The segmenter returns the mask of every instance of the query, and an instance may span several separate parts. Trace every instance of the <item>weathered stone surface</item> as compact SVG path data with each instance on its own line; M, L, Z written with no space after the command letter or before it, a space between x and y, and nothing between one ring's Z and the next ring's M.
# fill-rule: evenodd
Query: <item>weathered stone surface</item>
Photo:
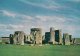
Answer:
M50 30L50 39L49 43L54 44L55 44L55 31L53 27L51 27Z
M68 33L64 33L63 36L63 44L66 45L70 45L70 38Z
M10 40L10 44L13 44L13 34L10 34L9 36Z
M42 43L42 32L41 28L33 28L31 29L31 33L33 40L32 38L33 44L41 45Z
M61 30L55 30L55 44L62 44L62 37Z
M73 43L72 39L72 35L69 35L70 41L71 46Z
M45 43L48 44L50 40L50 32L45 32Z
M26 35L25 39L25 43L30 44L32 44L32 35Z
M43 35L42 38L42 44L45 44L45 35Z
M80 45L80 38L74 38L73 40L73 44L76 45Z
M72 44L74 45L75 42L75 38L72 38Z
M55 29L51 27L50 30L50 32L46 32L45 35L45 42L51 44L62 44L62 37L61 30L53 30Z
M16 31L14 34L13 38L14 42L14 44L24 45L24 35L25 35L23 31Z

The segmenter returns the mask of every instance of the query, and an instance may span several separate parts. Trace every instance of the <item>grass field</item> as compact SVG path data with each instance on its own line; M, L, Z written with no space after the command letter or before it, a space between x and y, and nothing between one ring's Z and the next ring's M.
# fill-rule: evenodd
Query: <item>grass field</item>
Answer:
M70 46L56 45L51 45L45 46L47 45L41 46L31 46L23 45L25 46L15 45L0 45L0 56L80 56L80 46Z

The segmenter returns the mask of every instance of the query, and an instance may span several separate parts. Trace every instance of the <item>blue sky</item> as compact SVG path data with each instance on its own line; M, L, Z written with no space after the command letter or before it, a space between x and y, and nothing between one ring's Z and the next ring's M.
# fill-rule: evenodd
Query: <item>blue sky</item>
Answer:
M49 31L50 26L51 27L54 27L54 29L62 29L62 33L68 33L73 35L73 37L80 37L80 0L0 0L0 36L7 36L11 33L14 33L14 31L19 30L23 31L27 34L31 33L30 32L30 28L37 27L38 27L42 28L43 32L44 35L44 32Z

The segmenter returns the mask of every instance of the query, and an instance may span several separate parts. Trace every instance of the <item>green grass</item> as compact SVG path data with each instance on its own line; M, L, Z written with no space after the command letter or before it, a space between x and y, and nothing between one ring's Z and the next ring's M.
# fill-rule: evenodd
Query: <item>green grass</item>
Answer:
M45 46L47 45L43 46L30 46L26 45L22 46L18 45L0 45L0 56L80 56L80 46L71 46L57 45L49 45Z

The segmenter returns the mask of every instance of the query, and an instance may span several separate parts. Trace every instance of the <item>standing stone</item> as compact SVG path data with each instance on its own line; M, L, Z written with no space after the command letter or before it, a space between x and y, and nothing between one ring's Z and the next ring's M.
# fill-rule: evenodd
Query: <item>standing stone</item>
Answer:
M71 46L73 44L72 39L72 35L69 35L70 41Z
M63 44L66 45L70 45L70 41L69 34L68 33L64 33L63 36Z
M32 44L32 35L26 35L25 39L25 43L30 44Z
M33 44L42 45L42 32L41 28L33 28L31 29L31 33L33 40Z
M72 38L72 43L74 46L75 42L75 38Z
M52 44L55 44L55 31L53 27L51 27L50 30L50 41L48 41Z
M74 43L72 44L76 45L80 45L80 38L74 38L73 42L74 40Z
M22 31L16 31L14 34L13 41L14 39L14 44L24 45L24 32Z
M11 34L9 35L10 39L10 44L13 44L13 34Z
M45 44L45 35L43 35L42 38L42 44Z
M50 40L50 32L45 32L45 43L48 44Z
M55 30L55 43L58 44L62 44L62 37L61 30Z

